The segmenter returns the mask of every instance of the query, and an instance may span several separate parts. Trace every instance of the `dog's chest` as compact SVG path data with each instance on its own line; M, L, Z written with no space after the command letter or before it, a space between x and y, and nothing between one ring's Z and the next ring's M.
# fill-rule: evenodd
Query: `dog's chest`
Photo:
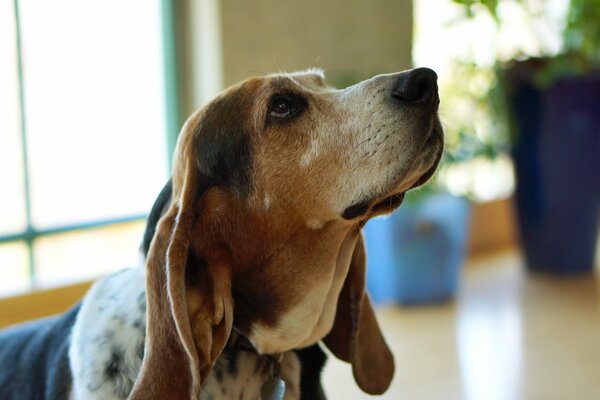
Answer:
M144 352L146 313L145 284L144 270L140 268L132 268L115 274L101 280L95 284L85 297L73 331L71 347L69 353L73 379L73 399L95 399L118 400L125 399L131 390L140 370ZM266 386L272 378L272 363L254 353L236 349L227 349L219 359L213 371L203 385L200 400L233 399L261 399ZM281 373L286 375L287 386L285 399L294 399L299 397L299 381L300 367L298 359L292 351L284 355L281 365ZM164 372L168 375L168 365Z

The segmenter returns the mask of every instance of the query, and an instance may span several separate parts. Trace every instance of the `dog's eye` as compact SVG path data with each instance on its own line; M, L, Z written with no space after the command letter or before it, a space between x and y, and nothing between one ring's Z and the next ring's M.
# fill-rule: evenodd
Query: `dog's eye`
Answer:
M272 101L270 108L270 117L281 119L289 117L295 110L292 104L288 99L284 98L277 98Z
M266 121L266 125L283 123L287 123L299 117L307 107L308 103L304 97L292 92L286 92L284 93L280 93L273 96L270 101Z

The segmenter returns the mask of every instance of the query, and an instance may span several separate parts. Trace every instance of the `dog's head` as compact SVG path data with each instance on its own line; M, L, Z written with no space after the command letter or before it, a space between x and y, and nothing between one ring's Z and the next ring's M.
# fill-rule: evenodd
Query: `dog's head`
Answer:
M202 381L219 356L233 328L246 336L260 353L272 354L307 346L323 340L336 356L352 363L356 381L368 393L381 393L388 387L393 371L393 359L379 330L365 287L365 255L360 229L371 216L390 212L401 203L405 191L426 181L434 172L443 148L443 134L437 115L439 101L435 73L425 68L393 74L380 75L340 91L326 85L320 71L251 78L228 89L188 119L181 132L174 159L171 198L156 229L147 258L148 328L145 361L131 397L144 399L170 397L197 398Z

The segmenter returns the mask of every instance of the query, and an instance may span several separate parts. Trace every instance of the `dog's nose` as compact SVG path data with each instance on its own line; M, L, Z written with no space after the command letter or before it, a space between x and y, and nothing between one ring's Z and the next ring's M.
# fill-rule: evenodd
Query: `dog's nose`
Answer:
M392 91L392 96L394 100L407 104L419 104L428 105L435 102L438 97L437 74L432 70L428 68L417 68L406 72L401 73L399 77L394 84Z

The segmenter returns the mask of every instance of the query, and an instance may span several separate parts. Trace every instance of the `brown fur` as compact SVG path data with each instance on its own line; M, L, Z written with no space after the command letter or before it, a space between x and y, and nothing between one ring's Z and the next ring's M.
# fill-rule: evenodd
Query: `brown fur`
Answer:
M365 254L360 229L366 220L378 211L372 207L385 195L395 192L398 182L373 196L367 212L359 218L341 219L340 198L351 195L353 188L344 186L344 176L361 167L349 155L361 146L360 127L345 122L352 118L352 104L339 107L339 93L327 87L319 75L305 74L250 79L225 91L209 105L192 116L183 127L175 154L173 173L173 193L171 205L159 223L147 260L148 323L145 355L141 372L130 399L198 398L202 383L218 358L233 328L252 339L262 328L270 338L295 308L308 315L320 316L301 337L283 326L274 348L277 353L289 350L287 343L307 346L325 338L325 342L338 357L353 364L354 375L359 386L368 393L383 393L390 383L394 368L393 358L378 327L365 287ZM240 153L251 165L248 177L226 175L236 171L204 171L199 146L208 147L220 137L213 135L237 135L250 154ZM267 124L269 100L274 93L298 92L307 100L308 108L298 120L283 124ZM418 172L413 165L411 178L402 180L401 185L409 186L440 160L437 153ZM308 290L321 283L325 289L315 303L307 302ZM328 318L328 310L334 310L337 302L337 314ZM386 167L393 162L382 160L378 168ZM406 119L416 119L413 112Z

